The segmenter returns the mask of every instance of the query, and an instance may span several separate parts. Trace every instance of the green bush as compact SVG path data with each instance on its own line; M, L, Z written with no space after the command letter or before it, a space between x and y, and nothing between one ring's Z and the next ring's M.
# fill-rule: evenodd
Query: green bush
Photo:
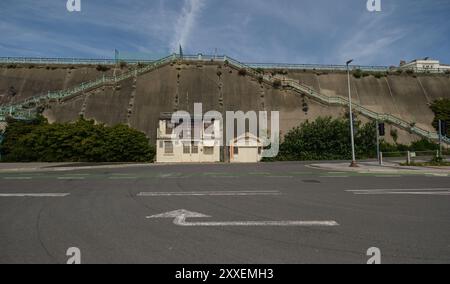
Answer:
M346 160L351 159L350 129L348 119L333 119L329 117L319 118L313 122L306 122L293 129L285 135L283 143L280 146L280 153L275 159L271 159L266 161L276 160L285 161L320 160ZM358 120L355 124L355 150L358 159L376 158L377 154L376 135L375 121L363 125ZM413 151L434 151L438 148L436 144L425 139L413 143L409 146L398 144L393 145L381 140L380 147L381 151L386 153L389 152L389 156L394 156L397 152L399 157L405 154L400 152Z
M100 72L105 72L110 70L111 69L107 66L103 65L97 65L96 70Z
M241 68L240 70L239 68L238 74L241 76L246 76L247 74L247 70L245 68Z
M361 77L366 77L370 76L370 73L368 72L364 72L360 69L356 69L353 73L353 76L358 79L363 78Z
M304 123L290 131L284 138L284 142L280 146L280 152L277 160L291 161L304 160L331 160L350 159L351 155L350 132L348 120L344 119L332 119L330 116L325 118L319 118L313 122L308 122ZM355 137L356 147L356 151L359 158L367 158L376 156L376 137L375 126L373 123L362 126L358 122L355 126L356 133Z
M120 61L119 65L121 69L123 69L127 67L128 66L127 62L123 61Z
M375 72L373 75L375 78L380 79L384 77L386 77L386 73L380 72Z
M154 148L150 146L147 138L144 134L125 125L119 125L112 127L108 127L102 124L97 125L93 122L81 118L76 123L50 124L41 116L36 121L26 122L9 120L4 135L4 140L0 150L2 154L3 161L12 162L145 162L152 161L155 153Z
M440 119L441 120L447 122L448 127L447 132L447 136L449 136L450 138L450 99L439 99L441 100L436 100L431 106L432 111L435 113L435 117L433 123L433 125L438 131L439 127L438 123Z
M273 87L277 89L281 87L282 85L282 81L279 79L275 79L273 82Z
M257 68L255 71L259 74L263 74L264 73L264 69L262 68Z

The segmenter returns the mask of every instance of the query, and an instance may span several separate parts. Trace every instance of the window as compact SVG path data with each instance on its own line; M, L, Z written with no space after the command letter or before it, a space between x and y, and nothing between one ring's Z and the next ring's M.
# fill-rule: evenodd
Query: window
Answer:
M239 155L239 147L234 147L233 150L233 154L235 155Z
M191 152L190 144L186 143L183 143L183 154L190 154Z
M207 155L213 155L214 153L214 147L204 147L204 154Z
M262 148L260 147L258 147L258 154L261 155L262 153Z
M192 149L191 153L193 154L197 154L199 153L198 150L199 152L198 143L196 142L192 142Z
M165 148L164 146L164 153L167 154L172 154L174 153L173 142L169 141L165 141L164 144Z
M173 133L173 129L174 131L175 126L174 124L168 121L166 123L166 135L174 134Z

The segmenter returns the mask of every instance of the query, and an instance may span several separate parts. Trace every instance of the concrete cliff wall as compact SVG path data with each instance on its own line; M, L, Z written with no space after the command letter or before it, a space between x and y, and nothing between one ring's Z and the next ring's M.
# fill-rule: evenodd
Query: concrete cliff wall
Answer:
M160 113L180 110L193 111L194 103L203 103L203 111L216 110L221 112L242 110L243 111L255 110L280 111L281 129L283 134L306 120L313 120L319 116L342 117L346 112L345 108L327 106L288 90L277 89L270 85L260 83L253 77L239 75L237 70L218 63L191 64L170 64L135 78L130 78L115 85L103 87L82 95L49 106L44 113L51 121L70 121L76 119L80 114L107 124L127 123L133 127L146 133L153 141L156 137L156 131ZM446 75L390 75L378 79L373 76L358 79L351 76L352 91L355 102L377 112L391 114L412 122L425 129L433 130L431 125L434 115L428 105L437 98L450 98L450 77ZM93 67L83 67L79 69L48 70L44 69L0 69L0 94L6 92L11 85L17 86L18 93L15 99L24 98L51 90L55 90L73 86L80 82L96 79L104 74ZM327 95L347 97L347 78L345 73L302 71L290 71L286 76L300 81ZM399 142L406 143L419 138L399 129Z

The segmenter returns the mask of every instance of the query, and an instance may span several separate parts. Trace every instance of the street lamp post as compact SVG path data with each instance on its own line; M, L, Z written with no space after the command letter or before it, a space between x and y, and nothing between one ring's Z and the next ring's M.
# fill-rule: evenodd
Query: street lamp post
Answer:
M351 139L352 157L352 161L350 165L350 167L358 167L357 165L355 152L354 133L353 117L352 102L351 92L350 75L350 71L349 66L353 61L353 59L346 62L348 79L348 83L349 101L349 111L350 125Z

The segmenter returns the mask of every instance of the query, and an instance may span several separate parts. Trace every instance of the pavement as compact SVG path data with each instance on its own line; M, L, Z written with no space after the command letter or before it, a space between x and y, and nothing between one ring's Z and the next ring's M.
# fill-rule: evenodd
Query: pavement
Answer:
M450 263L450 176L439 174L434 175L384 172L351 172L313 168L307 163L263 163L246 165L166 165L154 166L142 165L108 168L75 168L69 171L0 172L0 263L66 263L70 257L65 254L72 246L81 250L81 263L110 263L193 264L210 263L214 264L327 263L367 263L367 249L374 247L381 249L381 263Z
M67 171L71 171L79 169L109 169L120 168L135 167L154 166L155 164L146 163L142 164L134 163L84 163L78 162L80 163L0 163L0 173L11 173L16 172L20 173L29 172L48 172L53 171L58 172Z
M349 162L339 162L319 163L311 164L310 167L327 170L336 171L336 170L348 172L365 173L391 173L414 174L425 174L430 175L435 174L450 175L450 167L436 167L430 166L426 167L410 166L402 166L399 164L404 163L399 161L395 162L384 162L383 165L379 165L379 163L375 161L364 161L362 162L358 162L358 167L349 167Z

